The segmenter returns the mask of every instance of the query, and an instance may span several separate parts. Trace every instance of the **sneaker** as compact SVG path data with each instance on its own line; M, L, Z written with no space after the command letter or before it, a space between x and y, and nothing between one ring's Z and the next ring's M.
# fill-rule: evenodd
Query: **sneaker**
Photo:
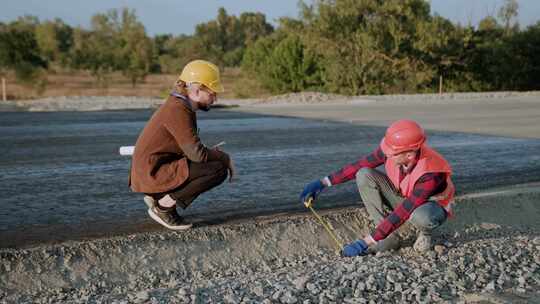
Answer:
M393 250L398 250L400 247L401 240L399 236L397 235L390 235L385 238L385 239L378 241L376 245L371 247L368 249L368 253L375 254L379 252L383 252Z
M419 232L418 235L413 247L417 252L426 252L431 250L432 248L432 238L431 234L424 232Z
M178 214L175 207L165 210L161 210L157 205L148 209L148 213L150 217L160 224L169 229L174 230L184 230L188 229L192 227L192 223L186 223Z
M147 206L149 210L150 209L156 206L157 201L153 198L151 196L145 195L143 200Z

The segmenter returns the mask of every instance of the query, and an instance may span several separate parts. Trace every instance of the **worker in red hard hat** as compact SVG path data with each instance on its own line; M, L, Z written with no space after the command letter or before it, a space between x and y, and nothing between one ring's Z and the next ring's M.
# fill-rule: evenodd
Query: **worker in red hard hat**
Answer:
M432 248L432 230L443 224L452 213L451 208L455 191L451 178L452 170L449 164L442 156L427 145L425 131L413 120L399 120L389 126L384 137L375 151L331 174L306 185L301 195L301 201L305 202L311 198L315 199L323 189L355 179L362 199L368 213L376 225L375 231L361 239L345 246L342 252L344 256L354 256L399 248L400 237L393 232L408 220L419 230L414 247L417 251L426 251ZM384 165L386 174L374 168Z

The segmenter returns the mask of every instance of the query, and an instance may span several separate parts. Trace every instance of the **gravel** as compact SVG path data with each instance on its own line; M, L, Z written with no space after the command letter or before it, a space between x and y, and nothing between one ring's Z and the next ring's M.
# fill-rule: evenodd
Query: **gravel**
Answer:
M164 101L159 99L148 97L127 97L86 96L61 96L59 97L49 97L40 99L13 101L7 101L6 103L23 110L32 111L43 111L47 112L52 111L94 111L109 110L132 109L139 109L154 108Z
M528 92L491 92L467 93L421 94L370 95L350 96L317 92L306 92L290 93L263 98L219 100L218 106L242 105L247 106L270 106L275 105L280 106L290 104L334 104L338 103L355 104L360 104L378 102L383 102L387 104L397 103L430 104L454 102L464 102L471 103L480 102L484 104L500 102L506 102L508 98L532 96L536 97L540 96L540 92L536 91ZM3 110L50 111L88 111L155 108L164 100L150 97L126 97L88 96L61 96L57 97L49 97L40 99L11 101L3 102Z
M250 303L402 303L407 302L430 303L463 303L467 302L502 303L524 301L528 303L540 297L540 235L509 230L505 237L488 229L453 237L446 235L446 245L437 245L445 249L419 254L410 247L412 240L398 251L353 258L342 258L333 254L329 243L295 252L277 252L272 256L259 256L261 263L253 263L248 252L244 257L233 250L225 263L216 263L203 254L191 260L168 251L164 243L173 238L183 238L179 233L165 233L106 240L97 240L25 249L5 249L0 252L0 303ZM292 232L284 230L285 225L297 227L301 224L309 227L319 225L308 217L298 217L265 222L265 229L284 232L290 237ZM249 223L243 223L233 227L224 227L236 241L246 238L238 231L253 230ZM22 282L26 276L31 276L39 271L47 277L47 284L34 280ZM205 234L207 241L217 239L209 232L218 228L194 229L200 237ZM342 217L353 216L346 212L337 216L325 215L335 223ZM271 250L279 250L268 240L257 241ZM110 265L117 266L125 272L110 272ZM314 229L314 237L320 237L322 232ZM190 240L189 246L196 246L197 241ZM154 247L160 254L147 251ZM130 268L132 262L139 268ZM248 245L255 249L259 244Z

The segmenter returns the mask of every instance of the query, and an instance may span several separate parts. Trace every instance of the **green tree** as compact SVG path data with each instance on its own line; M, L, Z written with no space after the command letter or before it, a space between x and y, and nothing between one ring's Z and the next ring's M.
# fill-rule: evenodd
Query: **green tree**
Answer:
M158 58L160 69L163 73L174 74L178 74L185 65L190 61L195 59L206 58L199 51L199 40L193 36L185 35L181 35L176 37L171 37L163 42L162 50Z
M299 24L292 25L291 20L287 18L280 19L280 30L279 30L270 35L260 38L253 44L248 47L243 58L242 67L244 72L259 80L266 88L275 93L289 92L290 91L296 92L309 89L320 90L322 85L321 72L321 68L318 63L319 58L312 52L306 48L299 34L293 28L298 29Z
M33 25L29 27L27 23L21 23L20 20L8 25L0 24L0 70L14 70L16 77L20 80L27 82L35 82L39 78L41 70L47 68L47 63L40 55L39 48L35 37Z
M152 46L152 61L150 69L150 73L161 73L162 71L159 61L160 56L167 54L166 44L168 40L172 39L173 36L170 34L159 34L151 38Z
M73 29L58 18L53 21L46 21L36 26L35 31L36 39L42 56L49 62L53 62L65 66L67 63L67 58L69 51L73 44Z
M517 18L518 14L519 6L517 0L505 0L503 5L500 9L498 13L498 17L500 18L504 25L507 36L511 31L515 31L519 29L519 26L516 22L515 25L512 24L513 20Z
M391 0L363 0L359 1L349 0L322 1L311 7L304 6L303 19L306 29L305 42L308 48L322 58L323 74L326 90L348 94L372 94L412 92L429 87L435 75L434 69L422 59L430 48L429 41L418 28L428 29L431 21L429 4L422 0L409 0L405 1Z
M234 50L240 43L240 25L237 19L233 16L229 16L224 8L219 8L216 20L213 20L206 23L197 24L195 31L195 36L198 40L198 44L199 50L204 57L223 67L228 64L225 59L226 53Z
M478 30L481 31L493 31L500 27L499 26L499 25L496 19L497 18L491 17L493 16L489 16L484 18L479 22Z
M540 22L537 22L536 24L529 26L523 31L519 32L508 38L506 42L507 48L507 57L508 61L502 66L505 77L506 88L513 90L536 90L540 89L540 82L537 80L540 79L540 59L538 55L540 52Z
M264 15L260 13L256 13L246 12L241 14L239 18L233 15L228 15L224 8L219 8L216 20L196 25L195 36L199 53L204 57L215 62L222 67L227 66L238 66L242 60L246 46L254 43L259 37L263 37L269 34L273 31L273 27L267 23Z
M255 76L259 76L264 82L264 78L268 76L269 72L268 71L269 65L267 62L271 55L275 46L286 37L286 34L282 32L275 32L275 33L266 37L259 39L252 45L247 49L243 59L242 65L242 69L247 73L251 73Z
M444 81L444 91L467 91L478 87L479 84L473 80L474 76L468 69L468 59L473 48L472 40L474 35L474 30L471 26L464 27L459 25L455 25L447 19L437 15L431 18L430 22L423 23L417 28L420 39L416 42L416 46L421 51L414 55L434 70L429 89L425 91L431 91L439 86L439 76L443 77Z
M125 8L121 10L111 10L104 14L97 14L92 17L92 26L90 32L82 29L75 29L73 36L73 46L71 50L72 65L77 68L88 69L97 79L99 83L106 85L106 76L113 71L120 71L131 80L133 87L149 73L152 64L153 48L152 41L146 34L144 26L138 21L134 11Z
M310 52L303 44L300 38L294 35L290 35L278 43L272 52L268 60L269 70L269 76L272 81L269 84L271 89L277 92L284 92L291 91L296 92L308 89L318 89L321 85L321 81L320 68L317 63L316 55Z
M88 69L100 85L107 86L107 76L113 71L119 69L119 63L117 59L119 56L119 50L118 35L119 29L117 12L113 10L105 14L97 14L92 17L90 32L81 28L74 29L74 44L71 52L72 66L79 69Z
M146 34L144 25L138 21L134 11L124 8L122 12L121 24L119 28L119 43L121 47L119 57L121 63L119 67L123 74L130 78L133 87L135 87L136 83L143 80L149 72L151 67L153 54L153 48L151 39Z
M239 19L241 31L241 39L244 45L248 46L252 44L260 38L268 35L272 33L274 29L270 24L266 22L266 18L264 14L261 13L245 12L240 15Z
M498 13L498 17L502 24L501 27L494 17L486 17L480 23L478 29L473 37L473 41L474 47L468 58L468 65L470 70L473 74L476 81L479 85L478 90L511 90L517 87L517 74L518 67L523 59L516 56L519 52L512 44L519 31L519 25L512 22L518 16L518 5L516 0L505 0L504 4L500 9Z

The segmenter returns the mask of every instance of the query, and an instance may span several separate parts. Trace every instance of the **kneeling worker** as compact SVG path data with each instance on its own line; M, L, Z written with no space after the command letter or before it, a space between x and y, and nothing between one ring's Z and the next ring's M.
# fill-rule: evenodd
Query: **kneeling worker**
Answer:
M443 157L426 144L426 136L423 130L416 122L409 120L399 120L390 125L378 148L370 154L330 175L306 185L301 195L301 201L305 202L310 198L314 199L324 189L351 180L355 178L361 198L369 215L376 225L374 233L345 246L342 252L344 256L355 256L375 252L399 248L399 237L392 233L409 219L419 231L414 247L417 251L426 251L431 249L431 231L443 223L452 214L451 207L455 191L454 186L450 178L452 173L451 167ZM375 168L384 164L386 175ZM390 209L390 213L386 213L385 206Z
M144 200L148 207L148 213L150 217L160 224L172 230L181 230L190 228L192 224L185 221L177 212L176 207L187 208L200 194L220 185L229 176L232 180L234 169L229 155L217 148L209 148L202 144L198 134L196 115L197 110L209 111L211 105L217 101L217 93L223 92L218 67L211 63L203 60L196 60L187 64L176 82L173 90L165 102L153 115L145 126L136 143L133 155L130 176L130 184L132 191L146 194Z

